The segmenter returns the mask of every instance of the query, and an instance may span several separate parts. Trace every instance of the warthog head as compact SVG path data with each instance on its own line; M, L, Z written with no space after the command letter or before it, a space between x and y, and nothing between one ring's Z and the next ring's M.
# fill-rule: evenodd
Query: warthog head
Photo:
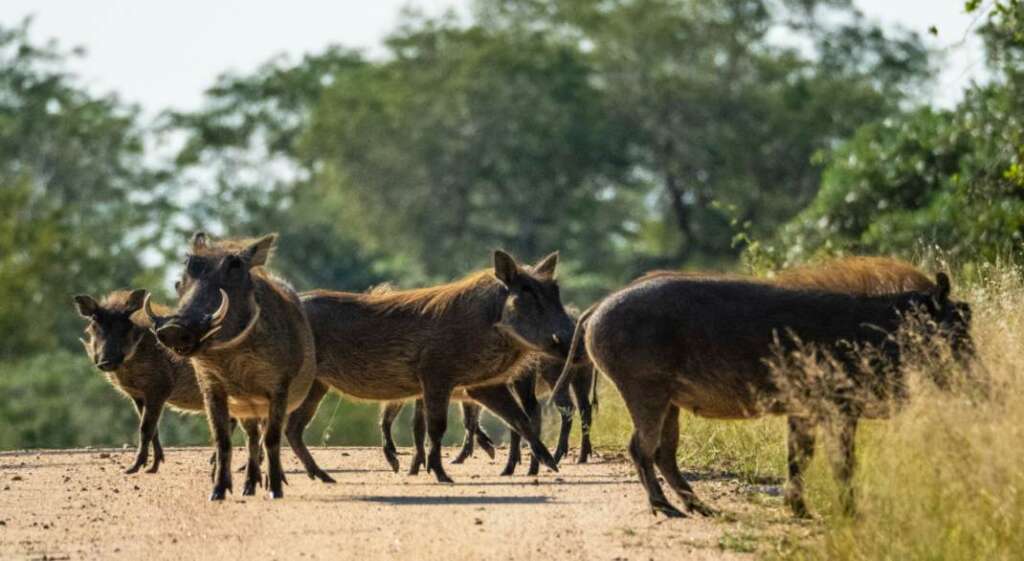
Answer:
M509 291L503 306L500 319L496 325L499 330L526 348L559 358L564 358L575 327L574 323L563 307L555 274L558 261L558 252L552 253L532 266L520 266L511 255L499 250L494 252L494 275Z
M930 293L918 293L912 303L917 309L923 312L932 323L931 328L935 330L934 334L942 338L949 346L956 360L963 362L973 359L975 355L975 347L970 332L972 317L970 304L949 299L951 288L949 277L944 273L939 272L936 276L936 288Z
M80 339L87 353L98 369L107 372L114 371L132 358L146 330L132 321L132 315L140 309L148 295L146 290L140 289L127 293L121 292L112 294L101 304L89 295L78 295L74 297L75 307L80 315L90 321L85 329L88 339Z
M211 242L204 232L197 232L192 239L182 276L175 286L179 296L178 309L174 315L163 317L156 315L146 299L144 310L153 323L153 328L159 342L180 356L190 356L201 350L221 350L237 346L248 337L259 319L260 309L255 298L255 284L251 269L266 265L276 240L276 233L255 240Z

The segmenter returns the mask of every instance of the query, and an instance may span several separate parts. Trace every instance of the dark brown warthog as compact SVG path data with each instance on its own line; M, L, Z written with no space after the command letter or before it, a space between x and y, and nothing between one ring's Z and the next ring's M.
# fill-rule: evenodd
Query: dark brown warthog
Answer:
M635 427L629 449L653 511L672 516L684 515L666 500L654 470L654 463L690 511L711 514L681 475L675 457L678 440L678 412L681 407L705 417L731 419L790 413L773 377L770 361L782 345L784 351L806 343L829 352L846 367L853 379L867 374L855 368L857 347L866 345L878 350L891 367L899 367L900 349L893 336L908 314L924 313L955 353L971 353L969 306L949 300L949 278L940 272L933 290L877 295L850 294L727 277L701 276L662 272L646 276L600 302L580 318L569 355L575 357L581 337L591 361L614 382L626 402ZM852 511L853 440L858 419L862 414L855 403L839 403L842 414L839 438L844 456L837 464L845 506ZM793 442L809 432L808 419L793 416L790 450L809 450L813 442ZM786 496L797 515L807 514L798 487ZM790 470L799 472L805 459L791 459Z
M483 430L478 422L482 407L471 401L463 400L461 404L465 434L462 446L457 456L452 460L452 464L460 464L474 454L474 439L490 458L494 459L495 453L493 441ZM392 425L406 403L405 401L384 402L381 407L380 426L382 437L382 448L386 460L394 472L398 472L400 465L395 444L392 435ZM412 425L416 453L408 471L409 475L417 475L420 468L425 465L425 443L426 423L423 411L423 399L416 399Z
M113 386L133 401L140 420L138 450L133 464L125 473L134 473L147 464L150 444L153 449L153 462L147 472L156 473L164 459L164 452L159 438L158 425L165 403L183 412L200 412L203 408L202 397L192 368L188 361L177 357L158 344L149 329L151 325L140 311L147 296L147 290L140 289L132 291L114 291L98 302L89 295L78 295L73 298L78 313L89 321L85 330L88 340L81 340L90 359L107 377Z
M282 497L285 479L280 460L280 440L286 415L301 405L313 384L316 362L313 336L298 296L289 285L265 269L276 239L274 234L255 240L232 240L212 241L204 233L196 233L192 238L182 278L176 285L180 303L174 316L160 316L146 303L144 310L154 325L158 341L181 357L188 357L196 372L216 448L217 459L211 500L222 500L232 487L230 467L230 416L246 420L264 420L263 443L268 463L268 487L272 498ZM252 495L261 478L259 460L251 452L257 445L250 439L250 458L243 495ZM331 481L322 470L307 463L311 458L301 441L291 440L291 446L310 472L327 481Z
M554 385L562 369L563 360L545 357L539 359L511 384L512 391L518 398L535 431L541 432L541 408L537 398L536 384L539 379L544 381L549 387ZM593 451L590 436L592 413L591 393L596 390L596 380L592 368L587 365L576 365L571 383L576 402L580 404L582 439L578 463L586 463ZM479 426L480 406L465 399L462 403L464 424L466 433L462 448L452 463L458 465L473 454L473 436L493 460L495 454L492 440ZM567 390L552 398L561 416L561 427L554 458L557 463L568 452L568 443L575 406ZM405 402L389 402L382 408L381 427L384 438L384 455L394 471L398 471L398 460L391 434L391 425ZM425 421L423 417L422 400L417 400L413 421L415 456L409 472L410 476L417 474L425 459ZM509 458L501 475L512 475L521 460L521 435L512 431ZM539 472L539 458L532 456L528 474L535 475ZM596 405L596 392L592 404Z
M557 472L556 464L506 385L537 354L564 356L574 325L561 304L556 278L557 253L550 255L534 266L521 266L505 252L495 251L493 271L481 271L456 282L424 289L377 294L316 291L303 295L303 301L316 338L318 381L356 398L385 401L403 400L422 396L431 446L426 465L441 482L450 482L441 462L441 439L446 429L448 401L455 390L464 388L468 396L489 409L527 438L534 453L549 467ZM311 394L309 401L319 402L320 397ZM315 412L315 404L302 410Z
M567 386L551 397L559 412L561 420L559 436L554 457L557 462L568 452L573 415L578 404L581 417L581 447L577 462L586 464L593 451L590 436L593 408L597 404L596 391L596 378L593 368L588 364L575 364L570 372L571 397ZM531 375L516 380L513 384L513 388L538 431L542 425L542 412L538 399L538 381L542 381L549 388L554 387L562 370L564 360L544 357L536 365ZM501 475L512 475L521 458L520 444L521 436L513 432L510 436L510 447L509 458ZM533 456L528 469L528 475L536 475L539 470L538 459Z

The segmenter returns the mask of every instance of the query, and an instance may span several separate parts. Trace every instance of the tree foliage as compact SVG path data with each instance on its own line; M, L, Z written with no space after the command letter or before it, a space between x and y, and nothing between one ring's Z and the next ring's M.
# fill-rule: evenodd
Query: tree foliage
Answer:
M78 85L66 66L69 55L54 44L38 45L29 40L28 21L17 27L0 29L0 331L6 335L0 341L0 359L57 347L80 348L75 338L82 325L72 312L70 296L76 292L98 292L149 281L159 276L159 266L144 268L137 246L144 246L162 222L157 212L162 204L148 192L160 177L143 166L143 137L136 123L137 112L112 96L95 97Z
M825 155L826 168L821 187L813 203L781 231L775 257L784 261L799 261L817 253L849 252L911 255L933 245L953 257L965 260L988 260L1020 254L1024 237L1024 172L1022 166L1024 127L1021 117L1024 106L1024 77L1020 65L1024 44L996 18L982 29L995 78L991 83L972 87L954 110L921 109L860 128L852 139Z

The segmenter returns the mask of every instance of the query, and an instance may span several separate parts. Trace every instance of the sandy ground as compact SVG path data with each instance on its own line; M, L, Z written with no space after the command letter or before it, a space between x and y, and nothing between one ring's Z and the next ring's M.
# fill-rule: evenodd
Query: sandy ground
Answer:
M260 488L256 497L241 497L243 474L235 474L235 494L219 505L206 500L210 487L207 448L169 449L159 474L123 474L133 454L126 450L31 451L0 454L0 559L78 560L83 559L262 559L409 559L506 559L567 560L749 559L776 547L780 540L794 539L813 531L812 527L790 521L777 496L777 486L752 487L727 476L688 473L698 494L724 514L711 520L699 516L674 521L650 515L631 465L620 454L608 454L582 466L567 458L558 474L542 471L540 476L499 477L505 450L493 461L479 452L465 464L448 468L455 485L439 485L426 472L414 477L390 472L378 448L313 448L314 456L338 481L331 486L307 479L289 450L283 453L289 482L283 500L271 501ZM237 467L245 458L240 449L233 455ZM408 449L402 452L403 470L409 461ZM446 450L447 461L456 450Z

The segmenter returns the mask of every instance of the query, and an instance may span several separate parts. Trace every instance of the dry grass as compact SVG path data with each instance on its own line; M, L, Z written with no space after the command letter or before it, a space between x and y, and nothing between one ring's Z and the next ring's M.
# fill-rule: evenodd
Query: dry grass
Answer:
M808 475L809 506L817 513L821 531L806 542L778 544L770 555L790 559L817 560L902 560L1019 559L1024 557L1024 318L1024 285L1019 269L1003 265L960 275L962 284L954 295L971 303L974 311L973 337L992 381L991 399L980 400L964 392L939 390L930 383L932 363L910 369L912 400L889 420L864 422L857 441L858 467L855 485L859 515L851 518L839 514L838 493L824 455L832 452L826 438ZM742 422L711 421L687 416L682 422L679 455L684 467L702 470L730 470L749 480L785 476L785 425L781 418ZM596 444L622 448L633 428L621 400L609 383L604 383L602 409L595 422Z

